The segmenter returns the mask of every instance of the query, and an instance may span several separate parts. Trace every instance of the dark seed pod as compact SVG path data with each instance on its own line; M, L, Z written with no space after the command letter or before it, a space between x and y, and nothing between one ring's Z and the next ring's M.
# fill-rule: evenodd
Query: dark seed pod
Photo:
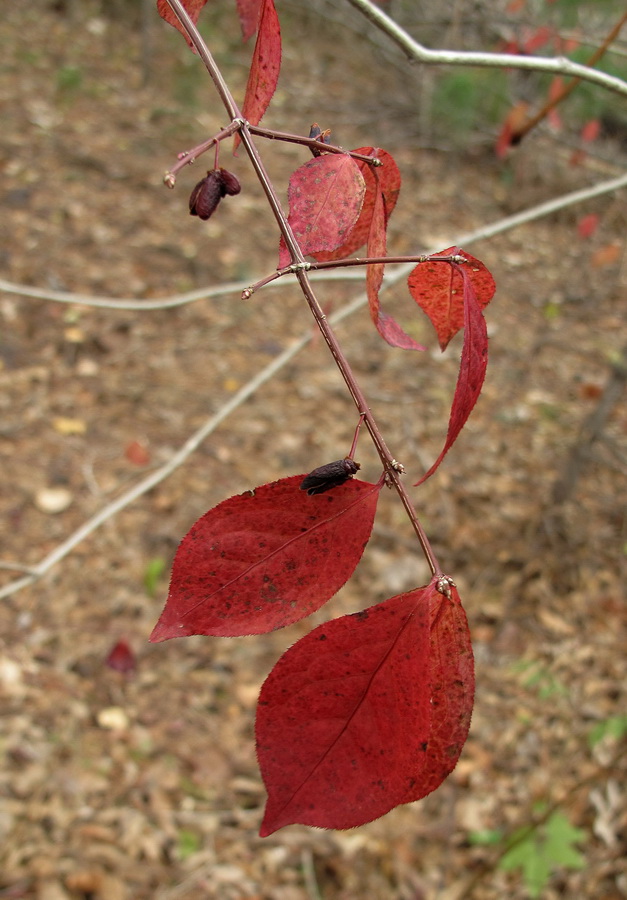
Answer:
M194 188L191 193L189 201L190 214L197 216L203 220L208 220L215 211L221 199L224 195L223 184L223 180L219 170L210 170L207 174Z
M344 483L360 469L360 464L349 458L345 458L324 465L315 469L304 478L300 485L300 490L306 490L309 495L321 494Z
M223 189L223 194L234 195L240 194L241 186L239 181L235 175L224 168L220 168L219 171L222 181Z

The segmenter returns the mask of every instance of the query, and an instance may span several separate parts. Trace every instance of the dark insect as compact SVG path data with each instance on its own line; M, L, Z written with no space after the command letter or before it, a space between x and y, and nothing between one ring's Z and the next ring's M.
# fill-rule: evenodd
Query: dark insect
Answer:
M216 209L221 199L226 195L234 195L240 193L241 187L237 177L225 169L219 168L207 172L207 176L200 181L192 190L189 201L190 214L198 216L202 220L208 220Z
M300 490L306 490L309 495L321 494L344 483L350 478L361 468L359 464L349 457L323 465L315 469L304 478L300 485Z

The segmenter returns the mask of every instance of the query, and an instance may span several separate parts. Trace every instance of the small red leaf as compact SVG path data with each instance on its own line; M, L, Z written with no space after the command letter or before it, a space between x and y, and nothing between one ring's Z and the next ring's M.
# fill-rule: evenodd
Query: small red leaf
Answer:
M494 279L483 263L463 251L467 263L460 266L455 266L443 261L428 260L417 265L412 271L408 279L408 287L413 298L428 316L436 330L441 349L445 350L453 336L463 327L465 320L465 303L464 286L467 276L474 287L474 294L482 310L493 297L495 290ZM432 256L449 256L462 252L456 247L451 247Z
M242 33L243 40L246 41L254 34L257 28L261 0L236 0L237 7Z
M341 245L358 218L362 207L365 191L364 177L355 161L347 154L328 154L313 159L298 168L291 176L288 189L289 209L288 219L304 255L309 255L321 250L332 250ZM279 255L279 268L290 264L290 254L282 240Z
M401 183L400 172L393 157L386 151L380 148L362 147L353 152L375 157L381 160L382 166L374 167L362 161L356 161L365 180L366 190L360 215L343 244L335 250L327 252L319 252L312 254L318 261L324 261L347 258L369 241L376 199L380 195L383 200L386 227L399 195Z
M485 378L488 355L488 343L487 328L473 284L474 278L466 265L460 266L455 265L456 272L461 275L463 286L462 290L464 323L464 337L460 369L450 414L446 439L443 449L434 463L416 484L421 484L436 471L448 451L457 438L478 398ZM486 293L493 293L493 281L489 272L480 264L483 268L478 270L478 284L486 288ZM484 280L483 273L489 275L489 281Z
M434 581L428 586L397 596L361 612L323 624L295 644L279 660L262 687L257 713L256 730L258 758L269 796L260 835L265 837L285 825L296 823L329 828L352 828L373 820L398 805L421 798L434 789L454 767L468 732L474 692L474 671L467 622L455 589L450 600L437 592Z
M150 637L152 642L196 634L227 636L262 633L288 625L310 614L329 600L350 577L360 559L370 535L381 485L352 479L321 495L309 496L299 488L304 476L297 475L274 482L225 500L198 520L181 542L174 561L169 594L164 610Z
M600 221L600 218L598 214L591 213L581 218L577 224L577 230L580 237L584 239L590 238L597 229Z
M135 656L127 641L121 638L112 648L107 656L105 663L107 666L117 671L127 674L134 671L136 667L136 661Z
M125 446L124 454L127 460L134 465L139 466L144 466L149 464L151 459L149 450L144 445L134 439Z
M583 127L580 134L581 139L586 142L593 142L598 138L600 131L600 119L592 119L587 121Z
M168 23L181 32L192 50L196 52L185 31L182 27L177 17L172 10L166 0L157 0L157 9L160 16ZM197 23L200 14L208 0L182 0L182 4L193 22Z
M243 118L253 125L259 124L276 90L281 66L281 34L279 21L273 0L261 0L262 4L260 12L259 27L248 79L242 111ZM234 149L239 145L240 137L236 133Z
M520 138L520 132L527 123L528 117L529 104L525 101L521 101L508 111L499 134L495 148L495 152L498 158L503 158L507 155L509 148L517 143Z

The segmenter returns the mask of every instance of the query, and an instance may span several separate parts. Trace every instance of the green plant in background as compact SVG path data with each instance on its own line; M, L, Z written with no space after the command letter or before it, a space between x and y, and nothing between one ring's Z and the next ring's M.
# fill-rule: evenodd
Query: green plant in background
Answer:
M594 747L602 740L606 737L618 741L627 735L627 715L621 715L608 718L596 724L590 732L588 739L590 747Z
M561 682L546 668L538 660L521 660L513 665L513 671L521 674L521 682L524 687L529 690L535 689L540 699L547 699L558 695L563 696L567 694L567 690ZM549 415L548 418L555 418L555 415Z
M524 826L516 830L510 836L504 836L500 830L487 830L472 832L469 836L470 844L488 846L502 845L502 852L496 867L503 871L513 871L520 869L530 898L539 897L554 871L559 868L580 869L585 866L585 859L575 846L587 838L586 832L573 826L563 812L556 810L538 823Z
M156 557L147 562L144 572L144 587L149 597L156 598L160 579L166 568L167 564L164 558L160 557Z
M513 833L507 842L509 847L499 861L498 868L504 871L520 869L530 897L537 898L556 868L580 869L585 866L585 859L574 845L586 839L586 832L571 825L567 817L559 810L552 813L546 821L538 826L527 826Z

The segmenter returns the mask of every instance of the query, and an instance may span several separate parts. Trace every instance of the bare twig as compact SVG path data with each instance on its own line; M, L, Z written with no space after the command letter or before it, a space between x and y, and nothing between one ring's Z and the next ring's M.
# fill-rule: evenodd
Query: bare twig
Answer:
M495 68L509 68L530 70L568 76L596 84L608 90L627 96L627 82L619 78L574 62L565 57L556 58L498 53L439 50L428 49L415 40L389 16L369 0L347 0L378 28L389 36L406 54L409 58L428 65L456 65Z
M0 278L0 291L17 295L56 302L81 305L86 307L103 308L113 310L150 311L173 308L201 300L224 295L230 293L240 293L249 286L249 282L233 282L211 287L206 287L187 292L153 300L140 300L128 298L120 298L102 297L70 292L55 291L11 282ZM353 273L327 272L313 275L313 280L362 280L363 273ZM281 286L293 285L296 280L294 276L281 280Z

